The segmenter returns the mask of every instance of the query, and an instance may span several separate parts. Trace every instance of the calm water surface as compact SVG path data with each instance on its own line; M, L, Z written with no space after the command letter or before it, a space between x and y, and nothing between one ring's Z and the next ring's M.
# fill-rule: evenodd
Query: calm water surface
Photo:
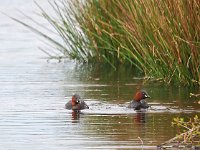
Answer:
M95 70L88 67L80 66L71 61L67 61L59 63L52 60L48 62L45 56L37 47L44 46L42 40L27 29L11 20L2 14L0 14L0 105L0 149L5 150L25 150L29 149L40 150L47 149L49 150L60 149L140 149L144 148L149 149L155 149L155 146L171 138L176 135L178 129L170 127L173 117L181 116L190 117L200 113L198 100L189 98L190 89L182 87L170 87L164 86L158 83L150 83L143 85L144 80L134 77L133 73L128 69L119 68L117 72L104 67L95 67ZM12 16L18 17L27 22L30 21L18 14L18 10L22 11L26 14L38 20L39 18L35 13L37 10L32 0L27 1L23 0L8 0L1 2L0 10ZM126 108L127 101L130 101L137 88L143 88L147 90L152 98L148 100L154 109L141 113L137 113L132 110ZM80 114L75 114L70 111L64 109L65 102L70 99L72 93L79 93L86 101L90 107L90 110L85 110ZM38 2L50 11L46 0L42 0ZM41 20L42 25L48 24Z

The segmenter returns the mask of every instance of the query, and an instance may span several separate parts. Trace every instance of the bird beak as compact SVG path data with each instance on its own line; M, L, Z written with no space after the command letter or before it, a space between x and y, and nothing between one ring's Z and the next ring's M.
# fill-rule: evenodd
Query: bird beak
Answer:
M85 106L85 109L89 109L89 106L85 104L84 108Z
M146 98L152 98L150 96L146 94L145 97Z
M89 109L89 107L82 99L82 103L79 104L83 104L84 109ZM81 101L81 100L80 99L80 101Z

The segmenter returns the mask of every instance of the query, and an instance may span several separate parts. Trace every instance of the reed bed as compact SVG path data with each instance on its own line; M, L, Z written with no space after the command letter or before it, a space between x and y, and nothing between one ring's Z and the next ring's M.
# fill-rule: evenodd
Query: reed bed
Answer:
M121 1L117 0L89 0L85 1L77 0L73 1L59 1L50 3L55 12L56 17L53 17L41 8L42 14L45 19L47 19L56 30L64 42L64 44L49 38L48 35L43 35L41 32L37 31L38 32L56 46L56 47L64 56L84 62L92 62L109 63L114 69L120 64L127 65L131 65L135 68L139 69L146 76L163 79L166 83L181 83L184 85L200 85L200 0L161 0L125 0Z

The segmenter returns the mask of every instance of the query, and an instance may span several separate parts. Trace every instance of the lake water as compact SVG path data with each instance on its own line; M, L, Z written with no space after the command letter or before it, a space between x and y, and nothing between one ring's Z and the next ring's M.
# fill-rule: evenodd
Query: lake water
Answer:
M163 86L163 83L151 82L144 84L144 80L136 76L129 68L125 69L121 67L116 71L106 67L94 67L79 65L72 61L66 60L59 63L56 59L48 61L46 55L37 48L45 46L42 39L24 27L0 13L0 107L0 149L5 150L25 150L29 149L38 150L49 149L47 150L79 149L155 149L157 145L173 137L178 133L178 129L171 126L171 123L174 117L183 117L188 118L200 113L198 99L193 99L189 97L190 91L198 92L200 91L184 87ZM22 11L27 15L39 20L41 18L34 13L38 10L33 1L17 0L7 0L1 2L0 11L27 22L30 21L21 15L18 10ZM130 109L126 108L127 103L132 99L133 95L138 88L146 89L151 97L148 101L153 108L145 112L137 113ZM78 93L86 102L90 106L90 110L84 110L79 114L75 114L64 108L65 103L71 98L72 93ZM51 12L46 0L40 0L39 4L43 6ZM44 20L41 20L42 25L49 26Z

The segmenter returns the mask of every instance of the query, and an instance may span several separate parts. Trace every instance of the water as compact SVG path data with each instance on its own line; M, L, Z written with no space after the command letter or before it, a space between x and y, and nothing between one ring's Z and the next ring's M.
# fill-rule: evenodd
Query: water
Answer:
M128 69L120 68L117 72L104 67L96 67L92 69L88 66L81 66L72 61L59 62L55 60L51 60L48 62L45 54L41 52L38 48L44 46L43 41L29 30L18 24L2 14L0 14L0 89L0 149L17 150L24 150L28 149L41 150L46 149L50 150L59 149L140 149L155 149L157 145L175 136L177 132L177 128L171 128L171 122L173 118L178 116L191 117L200 112L199 107L197 103L198 99L189 98L190 89L182 87L164 86L162 84L153 82L143 85L144 80L133 76L133 72ZM18 13L17 9L38 20L39 18L35 13L37 10L32 0L27 1L23 0L8 0L1 2L0 10L9 15L17 17L27 22L27 19ZM153 108L143 113L138 113L126 108L127 102L129 102L137 88L145 88L152 97L149 101ZM68 110L64 109L64 105L71 97L72 93L79 93L90 107L90 110L83 110L81 114L75 114ZM46 0L40 0L39 3L51 12ZM46 21L41 21L41 23L47 25Z

